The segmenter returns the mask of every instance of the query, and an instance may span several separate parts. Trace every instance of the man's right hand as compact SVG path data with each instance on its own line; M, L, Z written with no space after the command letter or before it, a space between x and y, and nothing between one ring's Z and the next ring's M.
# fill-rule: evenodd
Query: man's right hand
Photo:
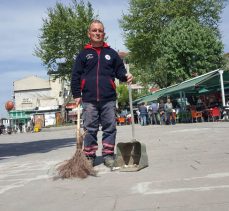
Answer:
M74 101L75 99L76 107L78 107L79 106L81 102L81 98L75 98Z

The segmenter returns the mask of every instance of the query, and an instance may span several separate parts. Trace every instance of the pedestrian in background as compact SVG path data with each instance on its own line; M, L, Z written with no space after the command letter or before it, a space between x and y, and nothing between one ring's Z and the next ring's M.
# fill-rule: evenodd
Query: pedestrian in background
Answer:
M160 118L160 122L161 126L163 124L165 124L165 105L163 99L160 99L159 103L159 107L158 110Z
M160 124L160 120L159 109L159 103L157 101L153 101L150 107L152 112L151 117L152 124Z
M175 120L173 114L173 105L170 99L171 98L167 98L167 101L165 105L165 110L166 124L175 124Z
M147 108L145 103L143 102L139 108L140 118L140 124L143 126L147 125L147 119L148 113Z

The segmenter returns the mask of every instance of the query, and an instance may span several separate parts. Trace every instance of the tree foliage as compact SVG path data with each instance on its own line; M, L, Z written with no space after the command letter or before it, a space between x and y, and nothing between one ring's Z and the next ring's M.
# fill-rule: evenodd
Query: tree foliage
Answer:
M158 41L158 46L160 46L160 55L157 57L154 68L154 81L162 87L181 82L196 75L200 75L207 72L214 70L223 65L223 45L215 31L206 26L203 26L194 20L196 19L182 17L174 19L162 32L160 37Z
M128 86L125 84L122 83L118 85L116 89L117 93L117 98L119 110L120 108L121 110L126 108L129 107L129 95ZM149 92L148 88L145 88L140 91L142 92L138 92L137 90L132 89L132 99L133 101L140 97L145 96L149 94Z
M55 73L56 78L69 79L73 65L74 60L74 56L79 53L79 52L88 41L87 32L88 27L91 21L95 18L91 4L88 2L86 6L83 1L77 2L77 0L72 0L72 5L66 6L61 3L56 3L55 8L49 8L47 12L47 18L43 18L43 25L41 29L41 34L39 38L39 43L35 50L35 55L39 57L47 68L49 73Z
M128 93L128 89L126 85L122 83L118 85L116 89L117 94L118 106L121 109L126 108L129 103Z
M182 67L186 72L179 75L180 69L175 64L171 65L172 59L168 60L169 59L162 54L169 51L173 52L175 45L179 44L180 37L176 36L173 40L176 39L174 47L172 44L165 46L164 45L168 43L162 42L162 36L166 39L166 33L172 31L171 27L177 28L179 24L174 20L181 20L183 18L187 20L192 20L192 24L196 23L195 40L198 41L198 33L201 33L200 38L207 37L213 43L214 39L216 43L213 47L217 46L217 49L212 50L214 58L219 52L218 59L220 61L222 52L218 49L220 40L220 34L218 29L218 25L220 20L220 15L227 0L170 0L166 1L162 0L130 0L129 13L123 15L120 24L124 32L125 43L130 52L130 62L134 63L136 72L133 73L139 76L144 82L152 82L156 81L160 86L168 85L175 82L177 77L178 80L191 76L187 73L193 70L186 68L193 68L190 66ZM167 72L159 71L160 69L165 71L168 66L173 69L168 70L174 73L174 80L170 80L170 75L167 75L168 81L164 82ZM188 43L192 33L189 27L189 31L184 29L185 36L183 40L183 45L185 41ZM193 49L201 46L193 45L190 50L195 57L196 50ZM141 77L143 69L148 76L148 77ZM206 63L213 62L216 60L207 59ZM202 48L208 47L208 44L201 44ZM205 30L198 30L201 26ZM189 23L183 24L184 28ZM201 49L203 53L207 50ZM187 36L187 32L189 32L190 36ZM191 46L186 45L186 49ZM183 32L180 28L180 33L184 33ZM211 54L206 55L210 58ZM202 35L207 32L206 36ZM206 53L211 53L210 50ZM172 49L168 50L170 46ZM169 65L166 63L170 61ZM199 56L198 52L196 57ZM197 65L195 68L200 66ZM183 65L184 63L179 64Z
M224 54L225 68L225 70L229 71L229 53L225 53L227 54Z

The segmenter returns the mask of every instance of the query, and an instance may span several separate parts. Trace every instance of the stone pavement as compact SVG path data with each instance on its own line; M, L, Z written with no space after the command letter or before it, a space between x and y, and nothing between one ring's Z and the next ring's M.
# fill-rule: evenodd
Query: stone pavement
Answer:
M154 210L167 211L229 211L229 122L212 122L210 123L178 124L173 126L148 126L142 127L136 124L136 135L137 140L146 144L149 161L149 167L137 172L112 172L101 163L101 157L97 159L98 164L95 168L99 171L98 176L85 179L52 180L55 173L55 165L60 162L71 157L75 150L75 128L71 126L66 127L45 129L39 133L4 135L0 135L0 211L7 211L85 211L134 211L150 211ZM131 140L131 126L118 126L117 141L127 142ZM97 154L101 155L101 142L99 142L100 149Z

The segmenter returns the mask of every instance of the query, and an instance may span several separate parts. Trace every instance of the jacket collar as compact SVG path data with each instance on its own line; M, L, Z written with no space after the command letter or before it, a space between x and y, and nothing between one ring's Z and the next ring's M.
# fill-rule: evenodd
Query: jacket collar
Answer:
M84 48L85 49L93 49L93 48L91 44L92 43L89 43L85 45ZM109 48L110 46L106 43L104 42L102 47L105 48Z

